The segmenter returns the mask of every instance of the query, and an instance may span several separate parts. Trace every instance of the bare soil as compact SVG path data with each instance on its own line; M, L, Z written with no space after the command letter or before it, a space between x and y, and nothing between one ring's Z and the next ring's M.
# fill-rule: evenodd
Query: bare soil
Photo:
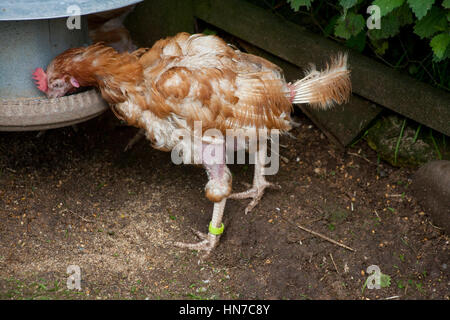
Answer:
M0 299L346 299L449 299L448 255L448 237L434 224L407 191L413 171L393 167L378 160L377 155L362 141L344 151L336 150L305 116L299 115L301 126L291 132L295 139L282 136L280 153L285 158L277 175L267 178L281 186L282 190L267 190L260 204L248 216L243 213L248 201L228 200L224 218L225 230L219 245L206 262L198 264L199 253L171 246L172 241L197 241L190 228L206 232L213 206L204 196L205 172L201 167L172 164L170 154L152 149L147 141L141 141L131 151L123 152L124 147L137 130L123 126L108 113L100 117L79 125L76 133L72 127L50 130L38 138L36 132L0 133ZM252 165L232 165L234 191L242 191L252 181L253 169ZM377 265L385 276L381 290L365 287L369 265ZM81 292L66 288L68 265L78 265L81 269ZM354 248L353 252L300 229L298 224Z

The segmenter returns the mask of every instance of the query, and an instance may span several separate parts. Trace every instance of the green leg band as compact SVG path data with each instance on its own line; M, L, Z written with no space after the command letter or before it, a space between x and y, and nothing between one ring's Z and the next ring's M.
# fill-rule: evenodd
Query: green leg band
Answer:
M223 233L224 229L224 224L222 223L220 228L217 228L212 226L212 222L210 222L209 227L209 233L213 234L214 235L219 235Z

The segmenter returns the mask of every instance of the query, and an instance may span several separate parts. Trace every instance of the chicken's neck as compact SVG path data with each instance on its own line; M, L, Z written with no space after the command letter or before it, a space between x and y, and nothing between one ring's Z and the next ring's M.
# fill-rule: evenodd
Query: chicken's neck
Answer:
M91 54L86 54L84 58L78 61L74 61L74 69L72 73L81 86L94 86L99 88L104 99L109 103L113 105L127 100L133 95L139 95L140 90L143 80L142 66L139 63L136 57L128 53L119 53L111 48L103 47L102 49Z

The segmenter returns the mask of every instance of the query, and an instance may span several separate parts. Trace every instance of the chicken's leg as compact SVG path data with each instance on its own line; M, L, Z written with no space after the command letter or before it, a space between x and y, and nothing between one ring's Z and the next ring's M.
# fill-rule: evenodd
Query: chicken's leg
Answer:
M209 232L206 234L194 230L194 233L202 240L197 243L186 243L176 242L175 245L179 247L195 250L201 250L206 252L202 257L202 259L207 257L215 246L216 248L224 228L222 221L222 218L227 198L231 192L231 186L232 182L231 173L225 163L225 155L223 146L219 146L217 150L222 151L218 161L211 163L210 155L205 152L204 151L202 160L208 176L209 180L205 188L207 198L214 202L214 206L212 219L209 225ZM208 145L203 145L203 150L207 149Z
M206 252L202 257L203 258L207 257L210 253L212 249L216 247L219 242L220 237L223 230L222 218L226 202L226 198L225 198L219 202L214 203L213 215L209 227L209 231L207 235L199 231L193 230L193 231L202 241L195 243L188 243L176 242L175 245L179 247L186 248L193 250L201 250Z
M124 153L125 152L131 149L134 145L135 144L145 136L145 130L143 129L139 129L139 130L132 139L130 139L128 143L124 149Z
M279 186L269 182L265 180L264 173L265 168L264 166L266 159L266 150L262 148L255 153L255 168L254 173L253 186L248 190L243 192L231 194L229 197L231 199L241 199L252 198L252 200L246 208L244 213L246 214L252 210L259 202L263 195L266 188L273 188L280 189Z

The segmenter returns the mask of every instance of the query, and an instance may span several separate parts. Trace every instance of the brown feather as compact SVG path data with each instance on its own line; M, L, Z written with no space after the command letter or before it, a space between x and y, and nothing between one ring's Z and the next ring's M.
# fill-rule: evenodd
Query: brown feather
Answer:
M347 54L340 54L332 60L331 66L327 65L326 70L318 72L313 64L308 72L307 70L306 76L302 79L297 81L290 86L292 99L292 103L308 103L315 108L326 109L330 107L335 103L341 104L342 103L347 102L351 94L351 89L350 72L347 68Z

